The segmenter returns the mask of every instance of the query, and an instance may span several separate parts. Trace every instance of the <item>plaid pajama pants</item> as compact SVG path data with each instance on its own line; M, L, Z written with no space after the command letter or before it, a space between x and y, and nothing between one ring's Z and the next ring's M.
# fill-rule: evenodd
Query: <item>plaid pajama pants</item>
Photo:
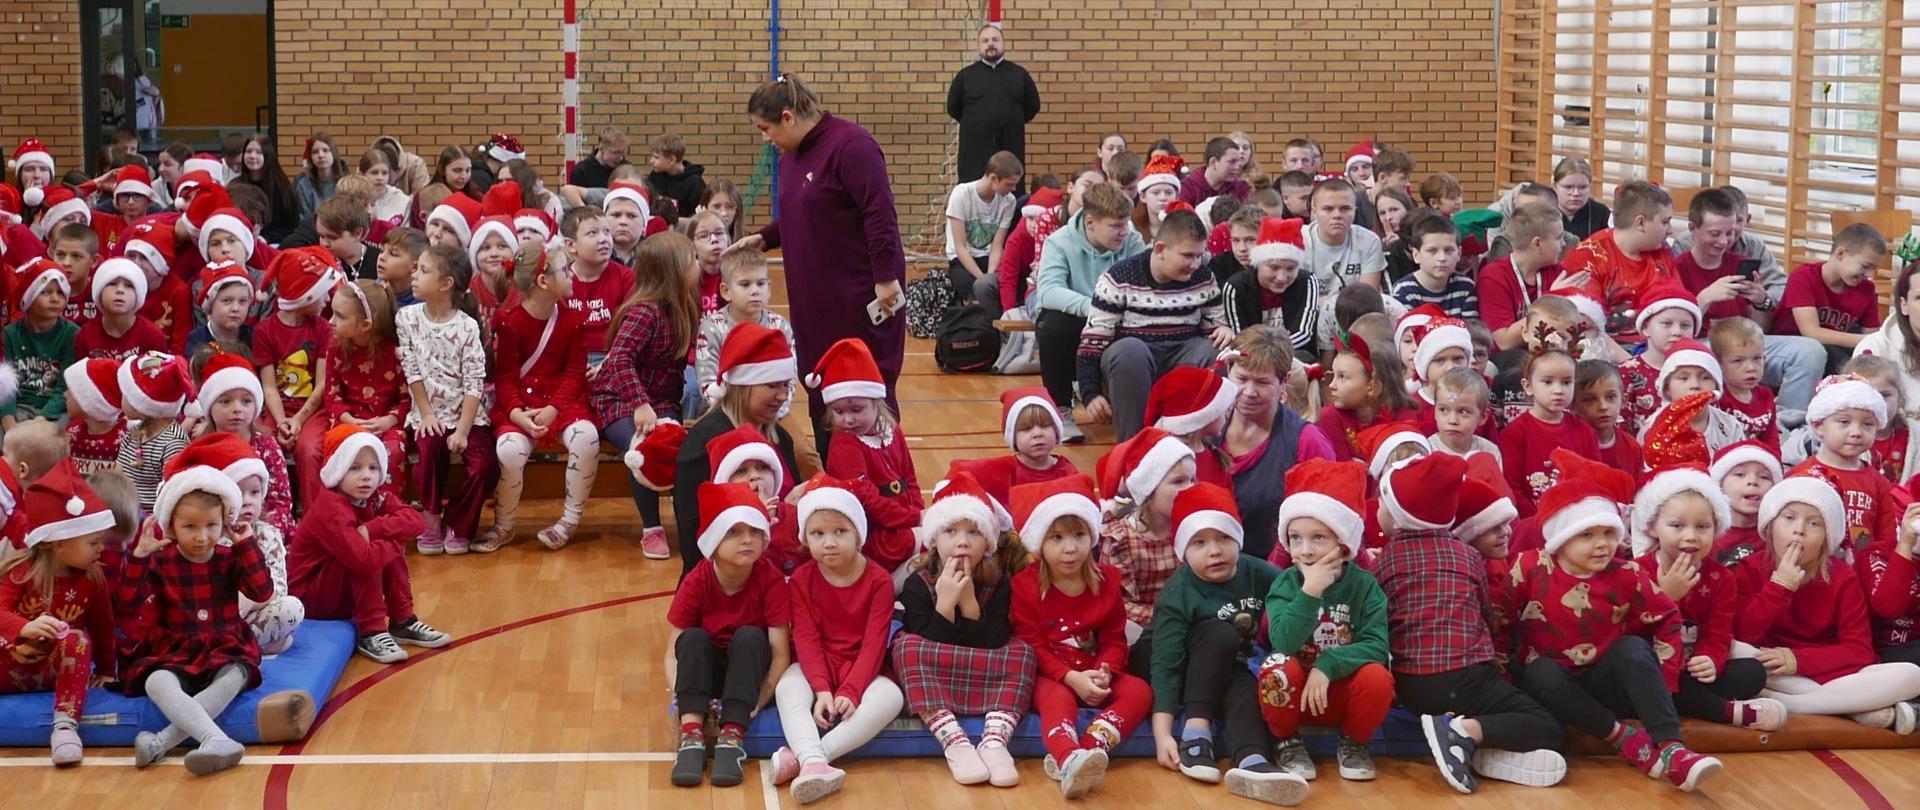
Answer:
M1016 638L1003 647L990 649L967 647L932 641L916 634L898 633L891 650L893 663L911 710L918 712L946 710L960 715L978 715L997 710L1020 717L1031 704L1036 662L1030 646Z

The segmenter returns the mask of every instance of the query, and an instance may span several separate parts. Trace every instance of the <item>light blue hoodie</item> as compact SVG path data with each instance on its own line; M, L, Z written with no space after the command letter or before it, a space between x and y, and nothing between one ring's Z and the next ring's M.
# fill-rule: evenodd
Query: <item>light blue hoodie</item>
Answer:
M1147 250L1141 235L1130 227L1118 251L1101 251L1086 239L1083 221L1086 213L1083 209L1046 239L1036 277L1037 309L1058 311L1083 318L1087 316L1095 283L1104 272L1117 262Z

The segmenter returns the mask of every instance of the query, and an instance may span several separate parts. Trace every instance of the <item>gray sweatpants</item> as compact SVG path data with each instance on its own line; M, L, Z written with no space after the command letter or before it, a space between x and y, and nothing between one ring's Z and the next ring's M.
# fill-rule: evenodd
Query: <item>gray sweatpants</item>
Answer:
M1113 410L1117 441L1125 441L1143 429L1144 413L1153 383L1164 373L1176 366L1210 367L1216 359L1218 350L1205 337L1196 337L1180 342L1149 343L1138 338L1123 337L1110 344L1101 357L1105 394Z

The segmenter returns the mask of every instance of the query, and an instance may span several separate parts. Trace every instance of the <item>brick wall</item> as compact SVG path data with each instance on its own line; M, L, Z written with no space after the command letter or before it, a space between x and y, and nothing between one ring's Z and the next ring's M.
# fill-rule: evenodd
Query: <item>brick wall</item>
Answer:
M25 137L40 137L45 143L61 171L81 167L84 148L81 61L79 34L79 4L70 0L6 0L0 3L0 77L0 142L6 158ZM7 172L6 181L13 182L12 172Z

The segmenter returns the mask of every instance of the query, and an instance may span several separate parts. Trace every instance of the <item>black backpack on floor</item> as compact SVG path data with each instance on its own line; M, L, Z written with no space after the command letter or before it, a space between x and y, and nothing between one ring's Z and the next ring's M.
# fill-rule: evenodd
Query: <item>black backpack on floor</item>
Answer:
M993 324L993 318L984 307L978 304L966 304L947 308L943 313L935 343L934 358L939 368L951 372L990 372L999 355L1002 336Z

